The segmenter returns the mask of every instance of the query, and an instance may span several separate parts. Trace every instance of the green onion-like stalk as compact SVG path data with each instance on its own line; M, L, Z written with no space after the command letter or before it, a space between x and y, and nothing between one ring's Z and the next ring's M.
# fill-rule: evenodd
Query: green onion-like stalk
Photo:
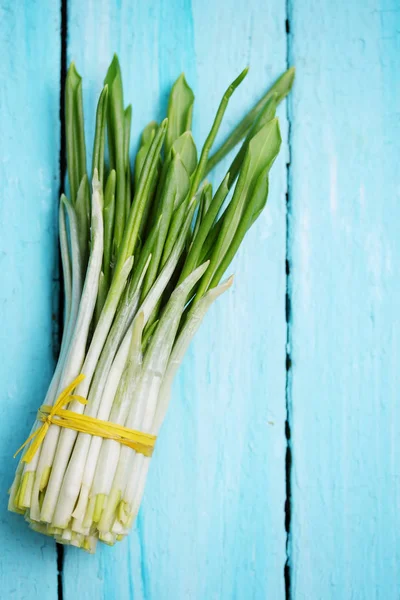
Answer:
M59 228L65 299L64 328L59 359L43 404L53 405L59 395L81 372L86 376L74 393L89 400L86 405L74 400L68 410L158 436L170 401L173 378L194 335L211 304L232 285L233 277L219 283L247 232L267 203L269 171L280 149L281 137L275 113L277 105L289 93L294 77L294 68L283 74L213 153L213 147L230 98L247 74L246 68L226 90L199 157L191 131L194 95L182 74L172 87L166 119L160 124L153 121L145 127L135 160L130 164L131 105L124 109L122 78L118 58L113 56L97 106L91 173L87 173L81 77L72 63L66 78L66 138L69 188L60 201ZM33 530L54 537L55 541L94 552L98 539L110 545L123 539L129 532L139 510L151 459L113 440L52 425L30 463L20 460L10 492L9 510L23 514ZM242 143L215 194L204 176L238 144ZM36 431L41 423L35 422L32 431Z

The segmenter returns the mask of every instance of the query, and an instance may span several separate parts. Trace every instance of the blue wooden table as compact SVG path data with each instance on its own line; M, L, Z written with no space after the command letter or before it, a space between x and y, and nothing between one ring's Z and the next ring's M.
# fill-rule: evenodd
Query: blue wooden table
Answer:
M235 2L231 0L121 0L50 0L26 2L0 0L0 265L0 379L3 387L0 402L0 595L1 599L212 600L261 600L400 599L400 327L400 238L400 5L398 0L287 0ZM94 108L106 68L115 50L120 56L125 82L125 98L133 104L133 135L136 140L143 125L164 114L170 84L183 70L196 94L193 135L202 143L224 87L247 63L252 71L232 101L224 127L226 133L280 72L294 63L298 76L289 102L279 110L284 146L273 171L269 205L231 268L237 275L234 289L213 308L190 350L176 382L174 400L157 447L142 509L130 540L114 548L100 548L94 557L72 548L63 553L49 540L28 530L21 518L6 512L6 493L15 466L11 455L27 433L51 376L58 339L59 303L57 232L57 202L63 170L60 121L60 77L73 59L83 76L88 135L93 135Z

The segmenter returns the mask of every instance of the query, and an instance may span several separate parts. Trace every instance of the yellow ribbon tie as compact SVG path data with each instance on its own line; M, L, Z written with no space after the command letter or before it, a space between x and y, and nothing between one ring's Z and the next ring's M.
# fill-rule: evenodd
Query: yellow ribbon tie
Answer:
M32 460L43 441L51 424L71 429L79 432L114 440L148 457L152 455L155 446L156 436L130 429L120 425L61 408L75 399L82 404L87 404L87 400L81 396L70 394L86 376L80 374L74 381L62 391L53 406L43 405L39 409L37 417L43 424L31 434L14 455L14 457L28 444L33 441L22 459L26 464Z

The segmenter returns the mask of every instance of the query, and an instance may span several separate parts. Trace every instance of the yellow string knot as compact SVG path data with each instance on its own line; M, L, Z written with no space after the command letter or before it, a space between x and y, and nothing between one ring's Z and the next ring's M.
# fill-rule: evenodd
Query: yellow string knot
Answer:
M51 425L55 425L88 434L117 441L146 456L150 457L153 452L156 440L156 436L127 428L123 426L62 408L74 400L84 405L88 404L87 400L79 395L72 394L72 392L86 376L80 374L59 395L53 406L43 405L39 408L37 420L42 423L27 439L14 455L14 457L27 445L32 442L22 459L26 464L32 460L43 441Z

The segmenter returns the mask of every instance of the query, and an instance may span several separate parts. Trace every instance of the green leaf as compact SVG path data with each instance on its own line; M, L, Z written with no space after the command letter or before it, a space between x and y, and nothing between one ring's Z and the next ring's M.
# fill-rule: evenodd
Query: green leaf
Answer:
M131 177L130 156L129 152L130 144L131 125L132 115L132 106L130 105L125 109L124 118L124 145L125 167L125 214L127 219L130 210L131 202Z
M161 149L163 144L166 132L168 122L166 118L161 124L153 140L143 166L131 211L124 231L124 235L118 257L116 270L119 271L127 258L133 254L138 238L143 216L146 212L151 197L149 194L159 161Z
M67 159L68 173L71 201L75 205L78 188L81 181L86 172L86 154L84 128L82 90L82 80L75 67L74 63L71 63L67 74L65 91L66 133Z
M79 242L81 258L83 270L85 272L87 266L89 250L90 224L90 190L87 175L85 174L80 184L77 194L75 209L77 218Z
M97 296L95 309L94 320L95 324L97 324L99 320L102 311L106 300L108 290L108 286L103 272L100 272L98 292Z
M80 80L77 87L75 99L76 106L75 107L75 127L76 145L75 150L77 153L78 161L78 175L80 181L87 172L86 167L86 149L85 140L84 123L83 106L82 85L82 81Z
M201 223L203 220L210 204L212 200L212 184L206 181L201 190L199 206L192 238L194 240L200 228Z
M141 138L141 146L150 144L159 126L159 124L155 121L150 121L143 130Z
M173 85L169 98L168 109L167 113L168 119L168 127L165 145L167 156L172 146L176 139L191 128L193 104L194 104L194 95L190 87L187 83L184 74L181 74Z
M122 78L118 58L115 54L108 70L104 83L109 88L108 111L108 134L110 166L116 170L116 197L115 212L114 235L114 245L117 252L121 243L124 230L126 217L125 212L126 201L125 194L125 185L126 181L125 168L124 139L124 135L125 115L123 105L123 97Z
M213 288L217 286L240 246L246 233L262 211L267 201L268 195L268 182L269 166L267 166L260 174L254 187L253 194L250 201L247 206L238 227L226 253L220 262L216 270L210 283L209 288Z
M112 170L109 175L107 180L104 197L104 206L103 210L104 220L104 242L103 265L103 270L106 283L108 287L110 283L112 252L113 235L115 211L115 198L116 176L115 170Z
M165 242L161 262L161 267L164 266L180 233L183 224L187 215L187 206L185 202L181 202L178 208L175 209L172 216L171 222Z
M145 352L149 342L151 339L156 329L159 322L159 320L157 320L147 326L146 328L143 335L142 345L142 349L143 353Z
M210 230L204 243L201 249L197 262L197 264L202 264L205 260L209 260L211 257L212 251L215 245L223 225L223 219L221 216L214 224Z
M247 195L251 196L253 189L260 174L266 168L270 169L279 151L281 144L281 137L278 119L276 118L263 125L253 138L250 140L246 154L248 154L250 162L248 176L250 183Z
M222 224L218 237L212 251L209 268L205 276L202 281L200 292L197 294L196 299L201 297L208 288L209 283L221 259L224 255L232 240L241 218L245 206L248 190L251 184L251 178L250 174L251 166L251 157L248 150L246 154L237 184L232 198L225 211L221 220Z
M200 264L202 253L203 247L211 231L212 227L225 200L229 191L228 183L229 173L221 183L202 221L196 236L192 243L179 279L180 283L194 268ZM210 246L214 243L215 239L212 239Z
M215 279L215 274L233 242L236 232L240 229L242 218L247 206L252 200L258 204L263 203L258 196L263 194L256 188L261 172L268 173L279 151L281 139L278 120L274 119L265 124L249 142L232 199L221 218L221 227L212 250L209 267L201 281L193 304L193 308L211 285L211 281Z
M148 263L149 257L152 255L152 251L159 232L161 219L152 227L152 228L143 246L137 253L140 258L136 261L135 259L135 266L132 277L129 287L129 294L133 293L133 292L137 287L145 269L147 269L149 265Z
M104 157L105 147L106 125L107 112L108 94L108 86L105 85L100 95L97 107L96 115L95 136L92 163L92 177L96 168L98 172L100 181L102 186L104 185Z
M272 87L267 92L253 107L245 116L221 145L213 155L209 159L205 171L205 175L212 169L244 138L253 125L268 100L274 95L276 95L278 105L286 96L292 87L295 75L295 68L291 67L276 80Z
M125 168L129 167L129 156L130 138L131 132L132 110L132 105L128 105L124 112L124 146Z
M190 180L189 175L182 160L180 155L178 153L171 161L170 165L173 165L174 176L175 180L175 189L174 204L173 208L175 209L179 207L181 203L185 201L189 202L188 195L190 187ZM161 200L161 205L160 209L163 213L163 203Z
M234 159L229 169L230 176L229 181L229 187L232 186L238 174L250 141L260 130L263 126L275 117L277 102L277 95L274 93L266 103L255 123L248 133L238 153Z
M229 85L222 98L215 117L210 131L203 146L197 168L193 175L191 186L190 196L194 195L202 179L206 173L207 162L209 153L213 145L220 127L222 120L230 99L233 93L242 82L248 73L248 68L245 68L233 82Z
M152 142L158 128L158 124L154 121L151 121L145 128L142 133L140 147L137 153L135 161L134 186L135 184L135 191L138 186L139 180L143 166Z
M178 205L181 204L181 200L186 197L189 187L189 177L179 155L176 155L170 163L160 199L160 225L159 232L152 253L152 259L148 270L145 279L142 292L142 298L145 298L147 294L154 282L159 270L159 266L163 252L174 208L178 198L180 198Z
M192 176L196 168L197 164L197 150L191 131L186 131L178 138L174 142L172 146L172 151L180 155L182 161L189 176Z

